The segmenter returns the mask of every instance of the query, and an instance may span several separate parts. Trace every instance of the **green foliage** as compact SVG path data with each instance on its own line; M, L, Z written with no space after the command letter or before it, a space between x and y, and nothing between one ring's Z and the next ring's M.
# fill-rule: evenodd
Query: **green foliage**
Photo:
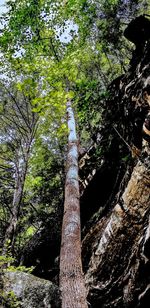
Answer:
M129 154L125 156L122 158L123 163L124 162L129 162L127 161L131 160L131 155Z
M21 306L20 302L17 298L14 292L12 291L8 291L10 292L2 292L1 298L2 306L4 308L20 308Z
M16 266L18 267L11 265L7 267L7 271L10 272L14 272L19 271L27 273L32 273L34 269L34 266L29 267L21 266Z
M33 234L34 234L36 229L35 228L34 226L32 226L28 227L28 229L26 231L26 236L30 236L28 237L33 236Z
M36 189L36 188L41 186L42 184L42 177L38 176L37 177L33 177L33 175L31 174L29 174L26 179L26 184L25 182L26 187L25 185L25 190L30 188L31 189Z
M2 255L0 257L0 268L7 268L8 264L12 264L10 263L14 262L14 258L10 257L12 256L6 255L8 256Z
M35 269L34 268L33 266L29 267L23 266L15 266L15 264L16 260L12 257L10 256L12 255L9 254L5 255L1 255L0 258L0 267L2 270L3 271L15 272L18 271L29 273L33 273L31 272ZM31 235L31 227L30 230L27 231L30 232Z
M0 268L1 268L5 271L21 271L31 273L33 271L34 267L28 267L30 268L23 266L16 266L14 265L16 262L15 258L12 257L10 253L6 254L8 255L1 255L0 258ZM29 231L31 234L31 227Z

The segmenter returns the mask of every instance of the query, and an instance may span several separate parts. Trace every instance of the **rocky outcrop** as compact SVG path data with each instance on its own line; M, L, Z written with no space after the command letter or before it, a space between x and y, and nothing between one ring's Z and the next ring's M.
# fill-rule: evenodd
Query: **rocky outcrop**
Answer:
M109 148L108 152L114 160L113 151L117 154L117 159L121 161L126 161L126 171L122 179L117 193L112 203L101 217L92 225L83 239L83 255L84 267L86 274L86 283L89 290L88 300L93 308L103 307L104 308L124 307L145 308L149 307L150 295L150 227L149 219L150 209L150 151L149 124L150 102L150 41L142 41L142 48L137 56L138 51L136 46L130 65L129 71L111 84L109 89L110 95L106 103L107 112L104 113L105 125L102 136L103 142L107 137L107 143ZM99 195L101 189L99 186Z
M54 284L49 281L42 279L36 277L30 274L18 271L14 272L8 272L3 273L2 279L3 285L5 304L3 300L1 307L11 307L9 305L13 304L14 301L17 302L18 307L27 308L36 308L38 307L43 308L60 307L60 301L58 288ZM17 306L11 306L15 308ZM11 299L10 297L11 294Z
M143 295L144 290L148 290L149 281L148 280L148 275L150 275L150 271L149 267L150 257L149 251L146 252L146 248L150 240L149 231L150 185L150 172L144 164L139 162L135 167L130 180L122 196L122 199L116 205L111 213L100 221L98 225L92 240L92 252L86 277L86 282L89 289L89 300L92 307L131 307L129 306L137 307ZM147 269L147 273L142 281L142 273L146 272Z

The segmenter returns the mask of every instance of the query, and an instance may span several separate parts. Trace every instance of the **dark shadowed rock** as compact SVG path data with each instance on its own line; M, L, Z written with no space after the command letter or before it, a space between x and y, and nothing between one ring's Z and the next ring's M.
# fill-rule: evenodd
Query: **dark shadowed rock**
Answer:
M150 20L143 15L137 17L130 22L128 26L125 30L124 32L124 36L130 41L134 43L136 45L142 43L147 40L150 39Z

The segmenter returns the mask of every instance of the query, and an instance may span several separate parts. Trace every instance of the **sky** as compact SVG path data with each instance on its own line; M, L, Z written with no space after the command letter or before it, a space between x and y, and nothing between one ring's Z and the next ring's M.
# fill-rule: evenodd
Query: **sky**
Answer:
M57 35L59 35L59 38L61 42L68 43L71 39L70 31L74 31L77 35L78 29L78 28L76 24L74 24L74 22L70 20L66 22L66 27L67 25L65 32L61 34L60 35L61 30L62 29L58 28L56 30ZM8 11L7 10L5 6L6 0L0 0L0 15L4 12Z
M0 16L5 10L5 5L4 7L5 3L5 0L0 0Z

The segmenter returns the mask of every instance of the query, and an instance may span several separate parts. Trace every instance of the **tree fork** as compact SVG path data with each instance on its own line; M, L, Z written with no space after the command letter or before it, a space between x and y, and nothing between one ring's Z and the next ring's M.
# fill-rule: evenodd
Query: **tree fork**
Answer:
M68 144L67 167L66 181L65 186L65 195L64 210L62 230L61 250L60 255L60 288L62 296L62 308L87 308L86 291L83 273L82 269L81 252L81 238L80 215L79 189L78 166L78 139L77 139L74 115L70 100L67 104L68 130L69 128Z

